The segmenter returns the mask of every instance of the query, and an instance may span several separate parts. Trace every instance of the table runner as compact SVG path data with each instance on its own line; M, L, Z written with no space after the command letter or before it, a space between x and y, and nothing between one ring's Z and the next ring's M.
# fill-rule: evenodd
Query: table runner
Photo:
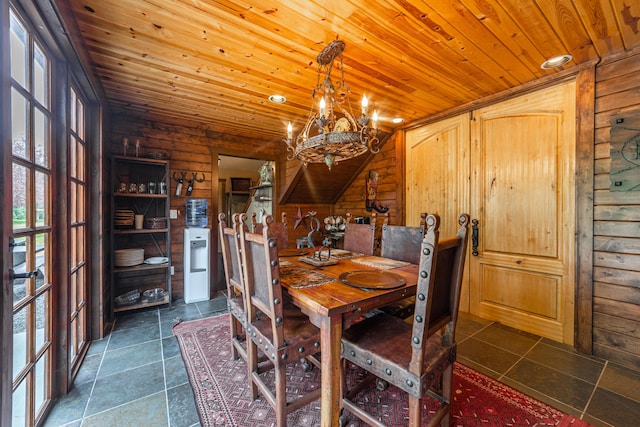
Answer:
M364 256L351 259L352 262L375 268L385 270L397 268L409 265L409 262L400 261L376 256Z
M354 252L348 251L341 249L331 249L331 256L332 258L341 259L347 259L362 255L361 253Z

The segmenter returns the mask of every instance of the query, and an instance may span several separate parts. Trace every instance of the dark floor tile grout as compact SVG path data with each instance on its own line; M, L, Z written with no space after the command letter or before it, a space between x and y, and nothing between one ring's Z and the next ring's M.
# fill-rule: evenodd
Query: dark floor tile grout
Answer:
M608 365L608 361L605 360L599 376L591 393L585 405L585 407L582 413L582 417L586 416L587 415L587 411L591 403L594 396L598 389L601 380L605 373L605 371Z
M91 399L94 395L94 391L98 377L106 356L107 350L108 349L115 326L115 321L111 326L104 349L101 353L101 356L99 365L92 383L90 393L84 408L80 422L86 418L87 413Z
M164 354L164 341L161 335L159 339L160 341L160 353L162 357L163 380L164 382L164 393L166 413L168 424L170 424L170 409L168 393L167 388L167 375L166 366ZM162 319L158 309L157 313L158 325L161 331Z
M543 337L539 337L535 344L530 347L525 353L521 355L519 359L515 362L508 368L502 374L498 380L498 381L502 381L504 377L522 361L526 358L526 355L530 353L536 345L537 345L541 342L542 338ZM507 350L502 349L506 352Z

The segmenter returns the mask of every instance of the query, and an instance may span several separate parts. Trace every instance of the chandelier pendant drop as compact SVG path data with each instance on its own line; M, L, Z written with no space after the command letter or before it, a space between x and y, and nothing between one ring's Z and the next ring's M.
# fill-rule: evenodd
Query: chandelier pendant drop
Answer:
M368 117L368 99L363 95L361 115L357 117L353 115L349 101L350 88L345 84L342 57L345 44L342 40L334 40L317 55L318 69L316 85L312 92L312 105L309 117L303 129L297 136L294 144L292 136L292 126L290 122L287 129L287 149L290 153L287 160L299 159L306 166L311 163L325 163L329 169L340 161L357 157L369 151L374 154L380 152L377 125L377 111L373 113L372 118ZM337 58L341 75L339 80L334 83L330 74Z

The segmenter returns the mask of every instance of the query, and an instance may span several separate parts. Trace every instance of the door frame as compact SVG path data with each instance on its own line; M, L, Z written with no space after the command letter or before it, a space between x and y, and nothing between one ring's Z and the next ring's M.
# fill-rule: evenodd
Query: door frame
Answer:
M9 280L9 270L11 266L9 250L9 238L12 233L12 218L11 213L12 193L5 190L10 184L12 178L11 155L11 146L8 134L2 133L2 142L0 150L0 164L2 168L0 175L0 188L3 188L0 212L0 262L2 270L2 290L0 296L0 377L6 380L0 382L0 425L11 425L12 381L8 380L12 377L12 354L13 350L12 339L12 305L11 290ZM1 42L0 57L0 101L3 105L0 109L0 129L8 129L11 123L10 114L11 103L10 98L9 72L10 68L9 37L0 37ZM9 3L3 1L0 7L0 31L4 34L9 34Z

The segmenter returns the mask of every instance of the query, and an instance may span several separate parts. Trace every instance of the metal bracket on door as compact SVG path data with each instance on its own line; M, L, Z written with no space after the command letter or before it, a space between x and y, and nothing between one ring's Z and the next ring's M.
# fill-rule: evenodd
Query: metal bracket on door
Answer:
M472 222L472 254L473 256L477 256L479 255L478 248L478 225L479 223L477 219L473 219Z

